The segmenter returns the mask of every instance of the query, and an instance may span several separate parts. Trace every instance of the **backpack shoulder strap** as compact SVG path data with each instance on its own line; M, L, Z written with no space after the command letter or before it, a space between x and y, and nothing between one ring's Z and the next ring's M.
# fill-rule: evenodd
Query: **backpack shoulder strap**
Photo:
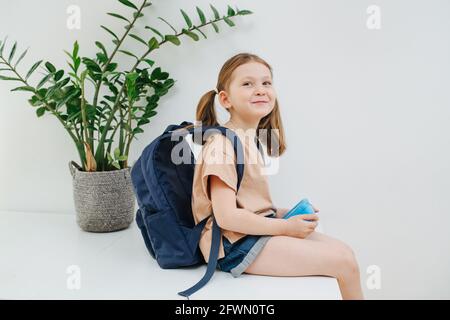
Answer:
M208 262L207 269L201 280L193 286L188 289L178 293L180 295L189 298L189 296L201 289L201 288L207 284L213 275L217 266L218 255L220 246L221 232L213 215L212 242ZM220 131L220 132L231 140L238 161L236 161L236 168L238 176L237 189L239 189L243 176L244 171L243 152L242 144L236 134L231 130L227 132L228 128L222 127L204 127L200 128L191 128L186 130L191 134L194 133L196 129L202 131L202 135L206 130L214 128ZM202 223L210 217L206 217L201 223Z
M220 244L221 232L219 227L213 215L212 240L212 244L211 246L209 260L207 265L207 269L203 277L193 286L188 289L178 293L181 296L183 296L189 299L189 296L196 292L206 285L212 277L215 271L217 264L219 250ZM203 219L207 220L208 218Z

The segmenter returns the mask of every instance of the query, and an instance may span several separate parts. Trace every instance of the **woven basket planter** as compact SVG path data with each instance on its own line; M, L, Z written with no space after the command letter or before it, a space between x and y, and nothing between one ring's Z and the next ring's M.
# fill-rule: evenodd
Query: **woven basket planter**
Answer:
M73 193L77 223L82 230L90 232L111 232L127 228L134 219L135 198L130 173L131 168L126 168L112 171L90 172L83 171L75 162L71 161L69 166L73 179Z

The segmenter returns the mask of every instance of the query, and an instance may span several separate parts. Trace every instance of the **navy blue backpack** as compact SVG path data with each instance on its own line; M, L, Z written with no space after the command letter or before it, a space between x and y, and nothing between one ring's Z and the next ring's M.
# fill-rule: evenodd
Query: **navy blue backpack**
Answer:
M227 128L219 126L208 126L183 128L193 124L185 121L178 125L169 125L164 132L147 146L131 169L131 177L139 208L136 214L136 222L141 232L150 255L155 258L160 267L165 269L185 267L204 264L205 260L199 248L199 238L208 218L195 225L191 204L193 178L195 165L195 158L188 143L184 138L187 134L201 135L202 141L206 140L211 131L205 133L206 130L215 129L214 133L221 133L229 138L233 145L237 160L236 165L238 179L237 188L239 189L244 170L242 145L236 134ZM209 261L205 275L198 283L187 290L177 293L182 296L188 297L201 288L210 280L216 268L221 234L220 230L213 216L212 242ZM175 146L182 152L176 155L184 161L176 165L172 160L171 155ZM190 154L182 154L188 150Z

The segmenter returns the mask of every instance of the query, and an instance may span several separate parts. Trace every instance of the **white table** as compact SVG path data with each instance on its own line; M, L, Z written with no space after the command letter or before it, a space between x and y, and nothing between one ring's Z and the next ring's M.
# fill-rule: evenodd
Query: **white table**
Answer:
M205 267L190 269L165 270L160 268L147 251L139 230L135 222L127 229L110 233L90 233L82 231L77 225L73 214L60 214L13 212L0 211L0 299L174 299L186 299L176 294L197 282L204 273ZM228 273L217 271L209 283L198 292L191 296L191 300L214 299L296 299L342 299L336 279L329 277L277 277L257 276L244 274L238 278L234 278Z

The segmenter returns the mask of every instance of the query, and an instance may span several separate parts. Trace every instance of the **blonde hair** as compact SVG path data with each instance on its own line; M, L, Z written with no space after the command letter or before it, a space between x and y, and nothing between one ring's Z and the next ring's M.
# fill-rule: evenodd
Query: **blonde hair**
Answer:
M280 156L286 151L286 145L284 131L280 115L278 100L276 100L274 108L271 112L260 120L256 133L259 139L259 130L264 128L267 133L267 139L263 139L262 143L266 144L267 150L269 156ZM218 80L216 87L218 92L223 90L228 91L233 71L239 66L249 62L257 62L263 64L270 70L272 77L273 77L271 66L264 60L255 54L247 53L239 53L227 60L222 67L219 73ZM196 121L200 123L203 126L219 126L214 106L215 97L216 91L213 89L204 94L201 98L197 106L196 115ZM272 133L275 133L275 146L272 146ZM192 127L196 125L191 125L184 128ZM274 149L278 146L278 150Z

